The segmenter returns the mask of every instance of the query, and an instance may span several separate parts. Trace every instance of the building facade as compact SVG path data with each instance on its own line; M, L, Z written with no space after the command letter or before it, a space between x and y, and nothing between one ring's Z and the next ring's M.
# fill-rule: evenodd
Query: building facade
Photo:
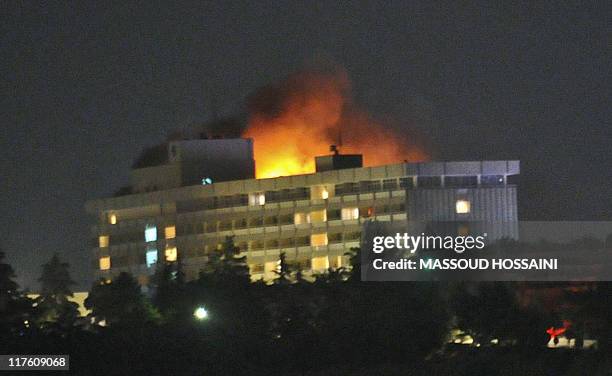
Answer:
M308 274L348 265L347 253L351 248L359 246L363 227L367 221L405 221L410 220L469 221L490 220L512 222L517 221L516 187L508 182L508 178L519 173L519 161L484 161L480 162L451 162L405 163L382 166L333 169L312 174L263 179L246 179L214 182L204 181L198 185L168 187L158 190L135 190L130 194L91 201L86 204L87 211L96 217L96 223L91 229L94 278L108 279L123 271L133 274L146 287L159 261L175 262L179 257L188 280L195 278L206 263L208 254L219 250L227 236L234 236L235 243L246 256L252 280L275 278L280 254L284 252L289 263L297 265ZM162 175L167 166L155 166Z
M95 216L97 222L91 228L93 277L108 279L124 271L135 275L142 286L147 286L156 266L162 260L173 262L180 260L187 279L194 279L206 264L209 255L220 250L226 237L233 236L235 243L246 256L252 279L275 279L281 253L285 253L287 262L298 266L306 275L349 265L347 253L352 247L359 247L364 224L368 221L517 221L516 188L508 179L519 173L519 161L479 161L475 162L448 162L406 163L381 166L331 169L310 174L264 179L249 179L222 181L210 179L196 185L175 184L158 190L133 190L131 194L91 201L86 204L87 212ZM167 166L156 166L161 174Z

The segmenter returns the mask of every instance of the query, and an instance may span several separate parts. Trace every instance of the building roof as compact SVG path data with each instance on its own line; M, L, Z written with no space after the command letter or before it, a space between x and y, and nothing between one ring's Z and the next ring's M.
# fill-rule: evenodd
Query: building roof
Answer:
M138 193L119 197L113 197L91 200L86 203L86 209L90 214L105 210L128 208L136 206L143 206L190 199L239 194L243 194L251 192L278 190L322 184L336 184L408 176L436 176L515 175L520 174L520 165L518 160L502 160L500 161L460 161L438 162L404 163L370 167L354 168L328 171L301 175L296 175L262 179L249 179L221 182L208 185L198 185L188 186L159 191Z

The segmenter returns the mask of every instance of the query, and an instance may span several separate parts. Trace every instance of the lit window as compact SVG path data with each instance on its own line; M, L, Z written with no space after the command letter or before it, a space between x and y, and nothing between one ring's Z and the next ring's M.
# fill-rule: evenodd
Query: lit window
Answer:
M470 207L470 202L466 200L458 200L456 203L456 213L458 214L462 214L469 213L471 208Z
M321 209L323 210L313 211L310 214L310 221L314 223L319 222L325 222L327 219L326 211L325 209Z
M322 256L318 257L313 257L311 261L312 269L314 271L324 271L328 269L329 267L329 261L328 256Z
M106 270L110 269L111 265L111 261L110 256L104 256L99 259L99 266L100 270Z
M148 250L146 253L146 263L147 267L150 267L156 264L158 260L158 251L155 249L151 249L153 250Z
M330 193L326 186L322 185L320 186L312 186L310 190L311 192L311 199L315 200L316 199L322 199L324 200L329 198L330 197Z
M265 262L264 268L266 273L271 273L279 271L280 267L280 260L276 260L278 261L271 261Z
M264 193L260 192L256 192L258 193L253 193L249 194L249 205L251 206L255 206L264 205L265 203L265 197Z
M104 248L109 246L109 236L107 235L103 235L99 236L99 246L100 248Z
M341 256L330 256L329 259L329 265L331 268L338 269L342 267L343 267L343 257Z
M109 223L113 225L115 225L117 222L117 216L114 214L110 214L108 220L109 218Z
M176 227L174 226L167 226L169 227L165 227L165 238L168 239L172 239L176 237Z
M177 248L175 247L170 247L172 248L167 248L165 251L165 257L166 261L171 262L173 262L177 260Z
M156 226L147 226L145 230L145 241L148 242L157 241L157 230Z
M312 234L311 237L311 246L316 246L314 247L320 246L324 246L328 244L328 238L327 233L322 233L320 234Z
M308 214L304 213L295 213L294 216L294 224L298 225L308 223L310 222L310 218Z
M359 218L359 209L357 208L342 208L341 213L341 219L344 220L350 220Z

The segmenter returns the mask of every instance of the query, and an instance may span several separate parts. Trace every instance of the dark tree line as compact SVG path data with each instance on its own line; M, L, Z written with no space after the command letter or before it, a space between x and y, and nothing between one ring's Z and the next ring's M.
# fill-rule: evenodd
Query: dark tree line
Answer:
M352 254L352 267L328 271L306 281L299 266L291 267L282 253L273 283L251 282L246 261L230 236L221 251L211 254L207 267L196 280L186 282L181 262L158 264L152 280L152 290L145 296L134 276L123 272L110 281L101 280L94 283L85 305L91 312L88 318L78 318L76 304L70 302L72 282L68 266L55 255L42 269L40 295L32 301L19 291L12 268L4 262L4 254L0 253L0 334L5 340L0 346L2 353L67 353L71 355L72 369L79 369L79 374L247 374L287 374L342 365L362 369L378 364L418 364L444 349L451 328L458 328L487 348L496 339L498 347L538 350L544 348L548 339L544 329L561 319L537 304L524 305L517 298L518 285L505 283L365 283L360 280L359 249ZM568 314L585 327L595 322L599 329L609 331L610 306L610 284L594 284L590 290L573 293L564 298L572 307ZM601 337L600 348L607 346L606 340ZM573 335L581 336L578 326Z

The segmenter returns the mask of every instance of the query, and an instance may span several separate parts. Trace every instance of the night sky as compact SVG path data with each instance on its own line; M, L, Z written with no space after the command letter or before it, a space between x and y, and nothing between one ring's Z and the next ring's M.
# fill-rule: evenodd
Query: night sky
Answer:
M35 288L41 265L56 251L71 263L73 276L82 290L89 287L88 219L83 208L85 200L107 196L127 182L130 165L143 147L162 141L170 131L221 116L244 116L246 98L260 87L320 61L342 67L351 77L354 101L375 118L386 119L423 136L435 160L521 159L522 169L519 208L521 219L612 220L611 53L610 6L527 3L510 7L485 4L409 5L405 3L353 3L349 7L331 2L309 2L302 4L252 2L207 4L199 2L143 8L131 3L77 2L66 4L8 1L0 4L1 102L0 221L3 236L0 245L16 269L22 286Z

